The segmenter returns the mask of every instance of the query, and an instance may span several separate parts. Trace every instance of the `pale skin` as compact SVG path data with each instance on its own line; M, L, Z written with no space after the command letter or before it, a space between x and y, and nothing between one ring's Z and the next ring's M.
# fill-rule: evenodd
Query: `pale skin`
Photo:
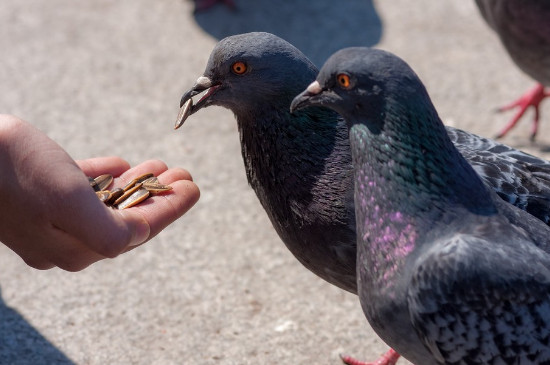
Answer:
M37 269L49 269L55 267L70 271L79 271L100 260L118 256L148 241L188 211L199 199L199 190L188 171L181 168L168 168L164 162L157 160L150 160L133 167L120 157L101 157L75 161L55 142L30 124L11 115L0 115L0 241L20 256L28 265ZM162 184L170 184L173 189L167 193L154 196L137 206L123 210L109 208L99 201L89 184L87 176L93 177L108 173L115 177L114 186L121 187L134 178L148 172L154 173Z

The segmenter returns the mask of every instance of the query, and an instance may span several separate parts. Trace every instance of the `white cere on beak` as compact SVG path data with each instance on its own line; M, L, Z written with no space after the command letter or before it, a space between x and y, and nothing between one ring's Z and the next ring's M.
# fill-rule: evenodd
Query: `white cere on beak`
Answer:
M201 76L196 80L195 87L197 87L198 86L204 88L208 88L212 86L212 82L211 79L205 76Z
M306 88L307 92L311 94L319 94L322 90L322 89L318 81L314 81Z

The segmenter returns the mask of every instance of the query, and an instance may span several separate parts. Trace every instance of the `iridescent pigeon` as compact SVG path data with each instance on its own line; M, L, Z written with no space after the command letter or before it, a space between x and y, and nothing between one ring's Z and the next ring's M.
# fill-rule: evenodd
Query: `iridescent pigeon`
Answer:
M480 177L453 143L439 117L421 81L405 62L387 51L359 47L341 50L328 59L315 81L293 100L291 110L306 110L308 106L332 108L346 120L353 157L358 248L358 287L361 304L368 321L379 336L398 353L418 365L447 364L550 364L550 227L526 212L503 201Z

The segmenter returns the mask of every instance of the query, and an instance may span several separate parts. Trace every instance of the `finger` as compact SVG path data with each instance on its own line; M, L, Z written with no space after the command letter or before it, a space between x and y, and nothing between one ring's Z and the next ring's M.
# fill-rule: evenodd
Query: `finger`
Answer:
M198 199L199 191L195 184L186 179L190 178L190 174L185 170L180 168L168 170L164 162L157 160L150 160L126 171L117 179L116 185L124 185L136 177L148 172L162 176L160 182L172 184L173 189L164 196L157 196L149 199L138 206L125 210L114 210L103 205L93 193L91 189L84 192L79 192L65 200L74 203L69 207L64 207L63 211L71 211L72 222L60 222L59 227L68 234L79 239L87 247L92 251L103 257L114 257L127 249L128 245L138 245L150 239L192 207ZM158 200L160 204L154 204Z
M94 251L83 241L78 238L73 236L62 230L53 227L50 239L50 243L43 246L49 248L47 254L50 262L54 265L64 270L73 272L80 271L84 269L95 262L106 258L106 257Z
M49 261L41 257L37 257L34 255L30 255L32 256L21 256L21 257L26 264L31 267L38 270L48 270L56 266L56 265Z
M114 176L118 176L125 172L126 170L130 169L130 164L122 158L114 156L110 156L108 157L101 157L93 158L82 160L77 160L76 162L79 167L87 176L95 177L104 174L110 174Z
M120 187L125 185L133 179L147 173L152 173L156 176L160 175L168 169L167 165L163 161L157 160L149 160L144 162L126 171L119 176L115 180L115 186Z
M135 226L144 221L148 223L149 231L148 236L140 241L137 239L137 235L134 235L135 240L129 244L135 246L141 244L157 235L165 228L186 213L198 200L200 196L200 191L196 184L189 180L178 180L171 183L172 190L167 193L153 196L141 204L131 208L119 211L124 221Z
M159 182L172 185L172 190L162 195L154 196L137 206L129 209L121 210L107 209L114 221L109 222L105 219L101 219L101 226L112 227L103 235L99 232L87 231L86 237L90 237L87 245L96 252L108 257L113 257L117 255L128 246L135 246L143 243L155 236L167 226L180 217L194 205L198 199L200 194L197 186L190 181L191 175L187 170L180 168L167 169L166 164L159 160L148 160L124 172L115 182L115 186L123 186L133 179L145 173L152 173L159 178ZM99 217L95 214L94 218Z
M175 181L180 180L186 180L193 181L193 179L190 173L186 170L182 168L170 168L158 176L159 182L163 184L170 184Z
M24 233L20 235L20 241L15 250L29 266L41 270L49 269L56 266L64 270L73 271L80 271L95 262L105 258L105 257L93 251L83 243L79 237L71 234L52 224L48 225L37 230L36 227L29 229L28 234Z
M86 180L80 184L62 189L63 195L51 206L48 219L53 227L82 243L92 251L107 257L114 257L124 250L133 233L129 231L129 227L114 214L113 210L100 201Z

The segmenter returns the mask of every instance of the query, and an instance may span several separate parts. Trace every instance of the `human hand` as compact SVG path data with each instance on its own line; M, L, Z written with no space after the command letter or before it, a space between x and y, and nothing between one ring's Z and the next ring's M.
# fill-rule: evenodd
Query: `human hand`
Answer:
M115 257L149 240L190 209L200 197L199 188L192 182L190 173L180 168L168 168L162 161L152 160L131 168L127 162L118 157L106 157L75 161L56 143L31 125L12 116L0 114L0 240L20 256L29 265L38 269L48 269L56 266L69 271L78 271L101 259ZM115 187L121 187L134 178L150 171L158 177L160 183L171 185L173 189L165 194L154 196L137 206L122 210L111 209L100 202L90 185L87 176L93 177L107 173L113 175Z

